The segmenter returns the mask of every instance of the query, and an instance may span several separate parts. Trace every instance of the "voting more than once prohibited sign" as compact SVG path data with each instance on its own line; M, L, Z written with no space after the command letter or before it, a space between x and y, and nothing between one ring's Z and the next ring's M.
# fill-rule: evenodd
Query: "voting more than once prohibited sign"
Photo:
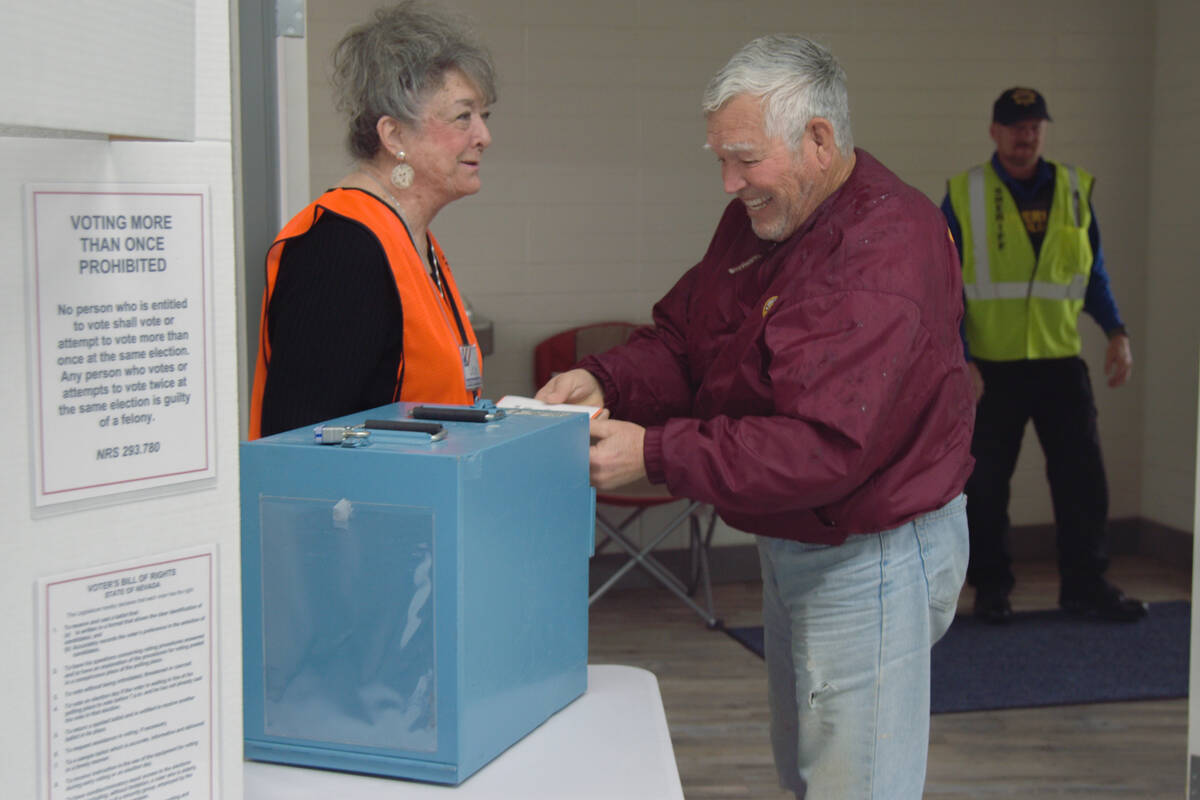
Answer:
M128 184L76 185L44 184L26 186L27 248L29 267L30 362L33 415L31 435L34 507L42 507L215 477L209 195L207 186Z

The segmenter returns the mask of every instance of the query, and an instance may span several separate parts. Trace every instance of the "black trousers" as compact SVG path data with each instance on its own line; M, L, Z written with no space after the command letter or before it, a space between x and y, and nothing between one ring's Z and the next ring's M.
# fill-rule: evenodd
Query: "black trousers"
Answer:
M971 449L977 463L966 487L970 539L969 584L986 590L1009 591L1014 583L1008 542L1010 485L1027 420L1032 419L1044 454L1056 523L1058 562L1062 589L1084 591L1102 576L1108 565L1105 543L1109 493L1101 454L1096 409L1087 367L1082 359L1074 357L1010 362L976 361L984 380L984 393L977 408L976 424Z

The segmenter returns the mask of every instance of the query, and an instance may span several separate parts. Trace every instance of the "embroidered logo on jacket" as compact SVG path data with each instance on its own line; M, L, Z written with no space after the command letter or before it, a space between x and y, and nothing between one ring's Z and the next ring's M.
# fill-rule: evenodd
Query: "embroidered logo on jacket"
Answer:
M773 296L768 298L764 304L762 312L762 316L765 317L767 314L775 304L778 299L778 296Z
M728 269L728 274L733 275L747 268L762 257L761 254L756 254L747 259L735 266Z

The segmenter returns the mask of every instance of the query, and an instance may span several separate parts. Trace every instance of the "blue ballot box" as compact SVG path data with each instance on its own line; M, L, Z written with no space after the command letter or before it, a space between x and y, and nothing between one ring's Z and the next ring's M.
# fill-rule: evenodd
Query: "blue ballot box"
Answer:
M446 437L435 442L426 434L374 430L360 446L318 445L311 427L241 444L245 755L251 759L458 784L586 690L588 567L594 528L594 493L588 482L588 421L586 415L512 413L491 422L444 422ZM378 419L407 420L410 404L395 404L326 423L340 426Z

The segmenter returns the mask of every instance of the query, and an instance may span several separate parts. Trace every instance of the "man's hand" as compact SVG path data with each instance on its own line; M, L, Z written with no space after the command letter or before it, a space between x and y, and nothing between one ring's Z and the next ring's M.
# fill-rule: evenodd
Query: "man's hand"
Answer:
M572 404L604 407L603 391L597 379L588 371L581 369L573 369L551 378L535 395L535 399L551 404Z
M978 367L973 361L968 361L967 366L975 400L977 404L982 397L985 389L983 377Z
M1115 387L1123 385L1131 376L1133 361L1128 335L1118 334L1109 339L1105 362L1105 372L1108 377L1108 387Z
M629 422L607 419L595 419L589 424L592 443L590 449L590 476L592 485L601 490L610 489L638 480L646 475L643 451L645 430L642 426Z

